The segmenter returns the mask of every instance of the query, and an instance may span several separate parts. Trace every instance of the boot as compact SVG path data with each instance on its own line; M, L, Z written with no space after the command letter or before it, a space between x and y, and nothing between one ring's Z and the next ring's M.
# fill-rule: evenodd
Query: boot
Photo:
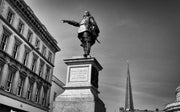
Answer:
M84 57L87 58L87 54L83 54Z

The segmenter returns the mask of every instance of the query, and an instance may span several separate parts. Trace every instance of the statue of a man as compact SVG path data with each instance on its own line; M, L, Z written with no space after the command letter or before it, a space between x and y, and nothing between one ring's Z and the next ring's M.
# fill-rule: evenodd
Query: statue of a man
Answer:
M81 42L81 46L83 47L84 51L84 57L86 57L90 55L90 52L91 46L95 43L96 39L98 43L99 41L98 42L97 38L100 32L98 27L95 21L93 15L92 17L89 11L85 11L83 16L83 20L82 18L81 22L78 22L70 20L63 20L62 19L63 23L67 23L74 26L79 27L78 32L78 37Z

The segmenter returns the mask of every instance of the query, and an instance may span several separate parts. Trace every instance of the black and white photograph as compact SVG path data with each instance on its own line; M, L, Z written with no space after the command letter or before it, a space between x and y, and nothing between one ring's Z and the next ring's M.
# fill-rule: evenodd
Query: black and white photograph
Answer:
M0 112L176 112L180 111L180 0L0 0Z

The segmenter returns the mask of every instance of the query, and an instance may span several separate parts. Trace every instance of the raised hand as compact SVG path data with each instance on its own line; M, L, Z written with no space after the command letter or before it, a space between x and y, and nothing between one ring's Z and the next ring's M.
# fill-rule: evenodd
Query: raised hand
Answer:
M63 23L67 23L67 20L62 20Z

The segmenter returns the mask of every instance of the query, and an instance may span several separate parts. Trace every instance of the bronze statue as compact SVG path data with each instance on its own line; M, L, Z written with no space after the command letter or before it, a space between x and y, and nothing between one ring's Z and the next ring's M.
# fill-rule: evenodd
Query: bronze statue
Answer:
M100 43L97 39L98 35L99 35L100 31L95 21L93 15L92 17L89 11L85 11L83 16L83 20L82 18L81 22L78 22L70 20L63 20L62 19L63 23L67 23L74 26L79 27L78 32L78 37L81 42L81 45L79 46L82 46L84 50L84 57L90 56L90 51L91 47L95 42L96 40L99 44Z

